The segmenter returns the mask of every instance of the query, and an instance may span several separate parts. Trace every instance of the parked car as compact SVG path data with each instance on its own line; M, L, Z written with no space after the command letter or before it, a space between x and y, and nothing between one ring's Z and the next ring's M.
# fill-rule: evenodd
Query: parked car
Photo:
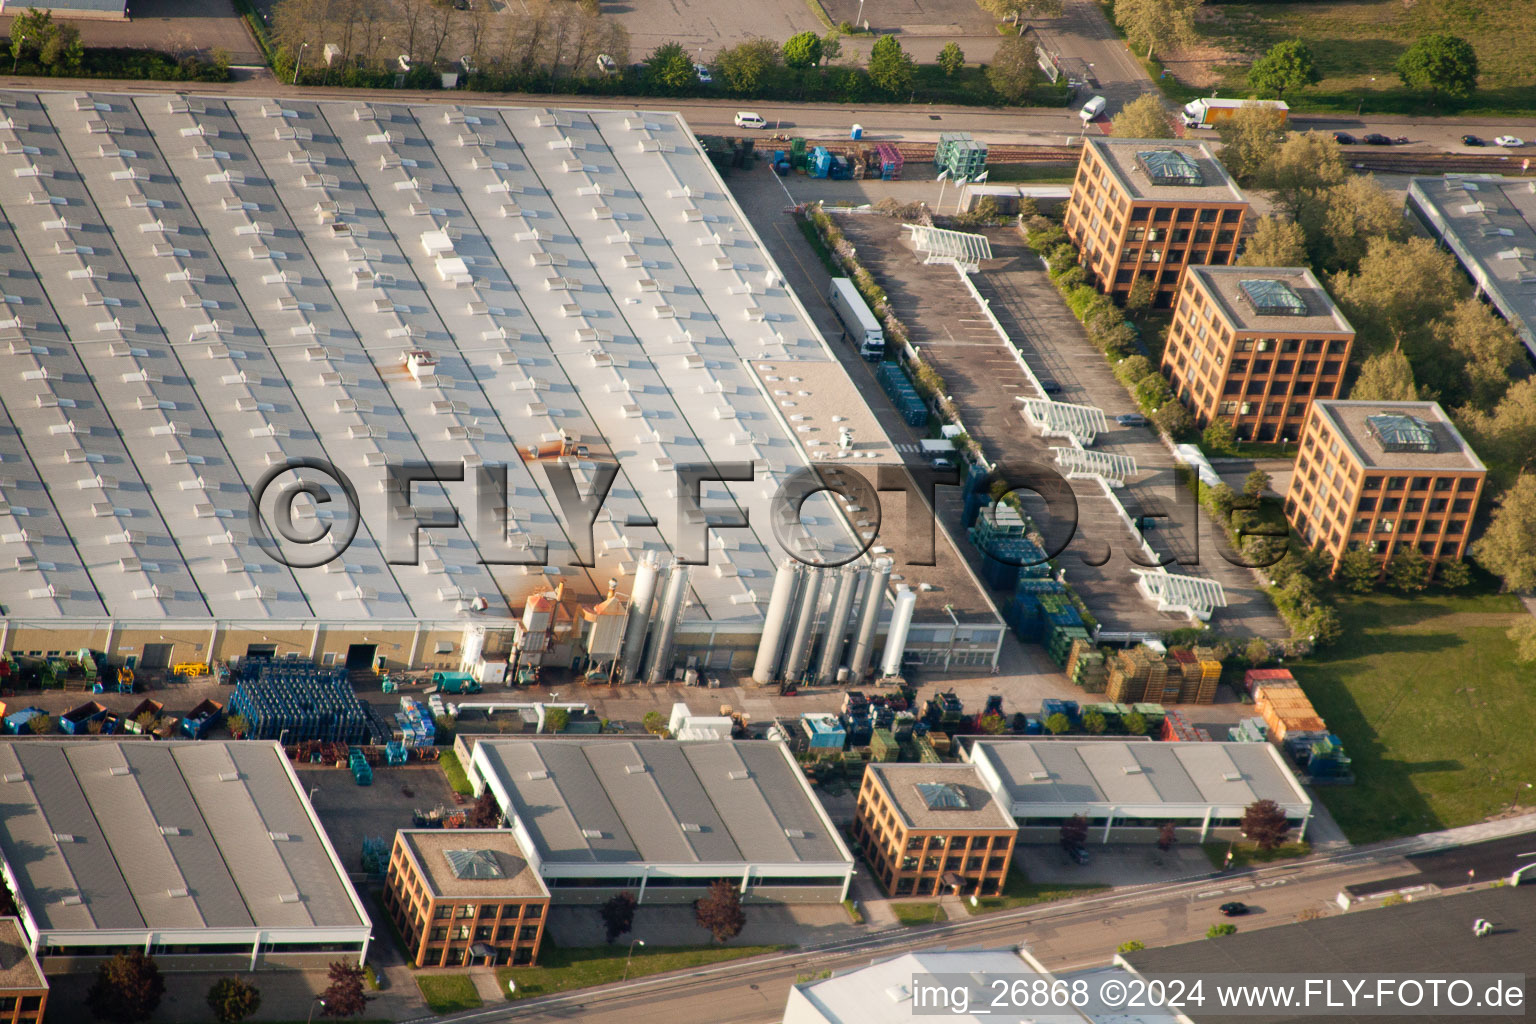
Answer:
M700 84L707 85L712 83L712 76L710 70L704 65L696 62L693 66Z
M1342 131L1336 131L1331 134L1335 142L1341 145L1355 145L1357 142L1356 138L1350 133Z
M1392 145L1392 139L1384 135L1377 133L1369 133L1364 135L1361 141L1365 144L1370 145Z
M1506 148L1518 148L1524 145L1524 140L1519 137L1511 135L1501 135L1494 139L1495 145Z
M602 72L606 75L616 75L619 71L618 65L613 57L605 53L596 55L595 61Z
M1054 380L1049 378L1040 378L1040 389L1046 394L1058 394L1062 392L1062 386Z
M1073 846L1068 848L1069 855L1074 862L1079 865L1088 865L1091 859L1090 855L1084 847L1078 846Z
M1460 141L1464 146L1475 147L1485 146L1485 142L1478 136L1469 134L1462 136Z
M1143 414L1136 413L1134 414L1123 414L1115 417L1115 421L1118 425L1128 427L1136 427L1145 426L1149 423L1147 419Z
M748 111L737 111L734 117L735 127L753 129L761 129L766 128L766 120L757 113Z
M1229 917L1246 915L1249 911L1249 907L1245 903L1237 901L1232 901L1221 905L1218 910L1224 915Z

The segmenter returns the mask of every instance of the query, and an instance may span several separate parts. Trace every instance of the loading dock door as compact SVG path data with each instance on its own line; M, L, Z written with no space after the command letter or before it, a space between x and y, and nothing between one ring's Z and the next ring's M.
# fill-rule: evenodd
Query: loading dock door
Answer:
M276 657L276 644L250 644L247 649L246 656L246 660L270 660Z
M348 671L371 671L374 666L374 659L377 648L377 644L353 644L348 647L345 666Z
M169 667L174 644L163 643L145 644L139 663L139 667L144 670L163 670Z

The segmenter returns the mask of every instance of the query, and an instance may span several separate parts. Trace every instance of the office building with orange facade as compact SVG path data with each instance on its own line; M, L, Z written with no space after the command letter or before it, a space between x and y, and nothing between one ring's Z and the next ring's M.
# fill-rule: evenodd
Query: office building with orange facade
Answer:
M987 788L975 767L968 765L870 763L859 792L853 834L860 844L877 880L889 895L990 895L1002 892L1018 831L1015 821Z
M1249 204L1205 143L1188 140L1088 138L1085 143L1063 223L1069 239L1081 250L1079 262L1096 288L1122 302L1138 280L1150 280L1155 287L1154 306L1171 308L1186 265L1229 265L1235 260Z
M1433 562L1459 560L1464 556L1487 469L1436 402L1315 401L1303 429L1295 470L1285 501L1286 517L1309 545L1328 554L1335 568L1349 547L1361 547L1386 562L1396 553L1412 546Z
M402 830L397 833L386 876L384 904L404 938L411 964L416 967L504 964L529 965L536 963L550 900L549 892L519 845L516 835L508 829Z
M1161 364L1179 400L1190 409L1201 429L1218 420L1229 423L1238 439L1264 442L1297 440L1311 400L1339 398L1355 333L1310 270L1303 268L1269 268L1190 266L1184 275Z

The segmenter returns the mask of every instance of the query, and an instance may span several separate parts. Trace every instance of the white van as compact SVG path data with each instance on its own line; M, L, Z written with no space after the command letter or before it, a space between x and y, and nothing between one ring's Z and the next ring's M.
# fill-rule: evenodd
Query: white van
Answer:
M1085 124L1103 113L1106 107L1107 103L1103 96L1094 96L1086 102L1079 112L1079 116Z
M756 112L742 111L737 111L734 117L734 123L737 128L762 129L766 127L766 120Z

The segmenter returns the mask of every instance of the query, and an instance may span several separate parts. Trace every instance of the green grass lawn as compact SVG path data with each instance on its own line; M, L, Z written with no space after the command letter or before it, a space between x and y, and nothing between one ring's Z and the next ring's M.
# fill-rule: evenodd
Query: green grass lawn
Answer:
M504 967L497 970L498 985L505 992L509 978L517 982L517 993L507 998L518 999L547 995L620 981L624 974L628 942L622 940L610 946L565 949L554 946L546 936L540 951L540 963L533 967ZM776 952L791 947L775 945L752 946L635 947L627 977L634 978Z
M1366 112L1396 113L1472 111L1525 112L1536 110L1536 79L1531 70L1531 55L1536 52L1536 20L1529 0L1362 0L1308 0L1304 2L1247 2L1208 4L1203 8L1200 33L1237 56L1216 89L1220 97L1247 96L1246 64L1278 41L1300 37L1311 47L1323 81L1286 98L1294 109L1353 113L1363 98ZM1478 55L1480 72L1479 89L1470 99L1431 110L1425 94L1405 90L1394 69L1397 59L1420 35L1443 31L1468 39Z
M1232 868L1244 868L1249 866L1306 856L1311 852L1310 844L1303 842L1286 843L1272 850L1259 850L1255 844L1241 841L1234 844L1218 841L1203 843L1202 848L1214 868L1219 870L1225 866L1229 847L1233 855Z
M901 925L912 926L946 922L949 918L947 911L938 903L905 902L907 903L891 903L891 909Z
M1003 894L999 896L984 896L979 898L977 907L972 907L968 897L964 902L967 912L974 915L1073 898L1087 894L1106 890L1109 886L1087 883L1051 883L1039 884L1030 882L1024 873L1015 868L1007 875Z
M416 976L416 982L428 1006L435 1014L442 1015L478 1008L483 1004L470 977L465 974L430 974Z
M1519 803L1536 807L1536 792L1522 787L1536 778L1536 746L1529 738L1530 700L1536 689L1536 670L1518 665L1506 629L1526 614L1516 597L1489 593L1449 594L1433 591L1411 598L1377 595L1339 599L1344 634L1340 643L1292 667L1315 708L1346 746L1357 782L1353 786L1319 787L1316 792L1351 840L1357 843L1475 823Z
M473 795L473 788L464 769L456 755L450 750L443 750L440 755L438 763L453 790L465 796Z

